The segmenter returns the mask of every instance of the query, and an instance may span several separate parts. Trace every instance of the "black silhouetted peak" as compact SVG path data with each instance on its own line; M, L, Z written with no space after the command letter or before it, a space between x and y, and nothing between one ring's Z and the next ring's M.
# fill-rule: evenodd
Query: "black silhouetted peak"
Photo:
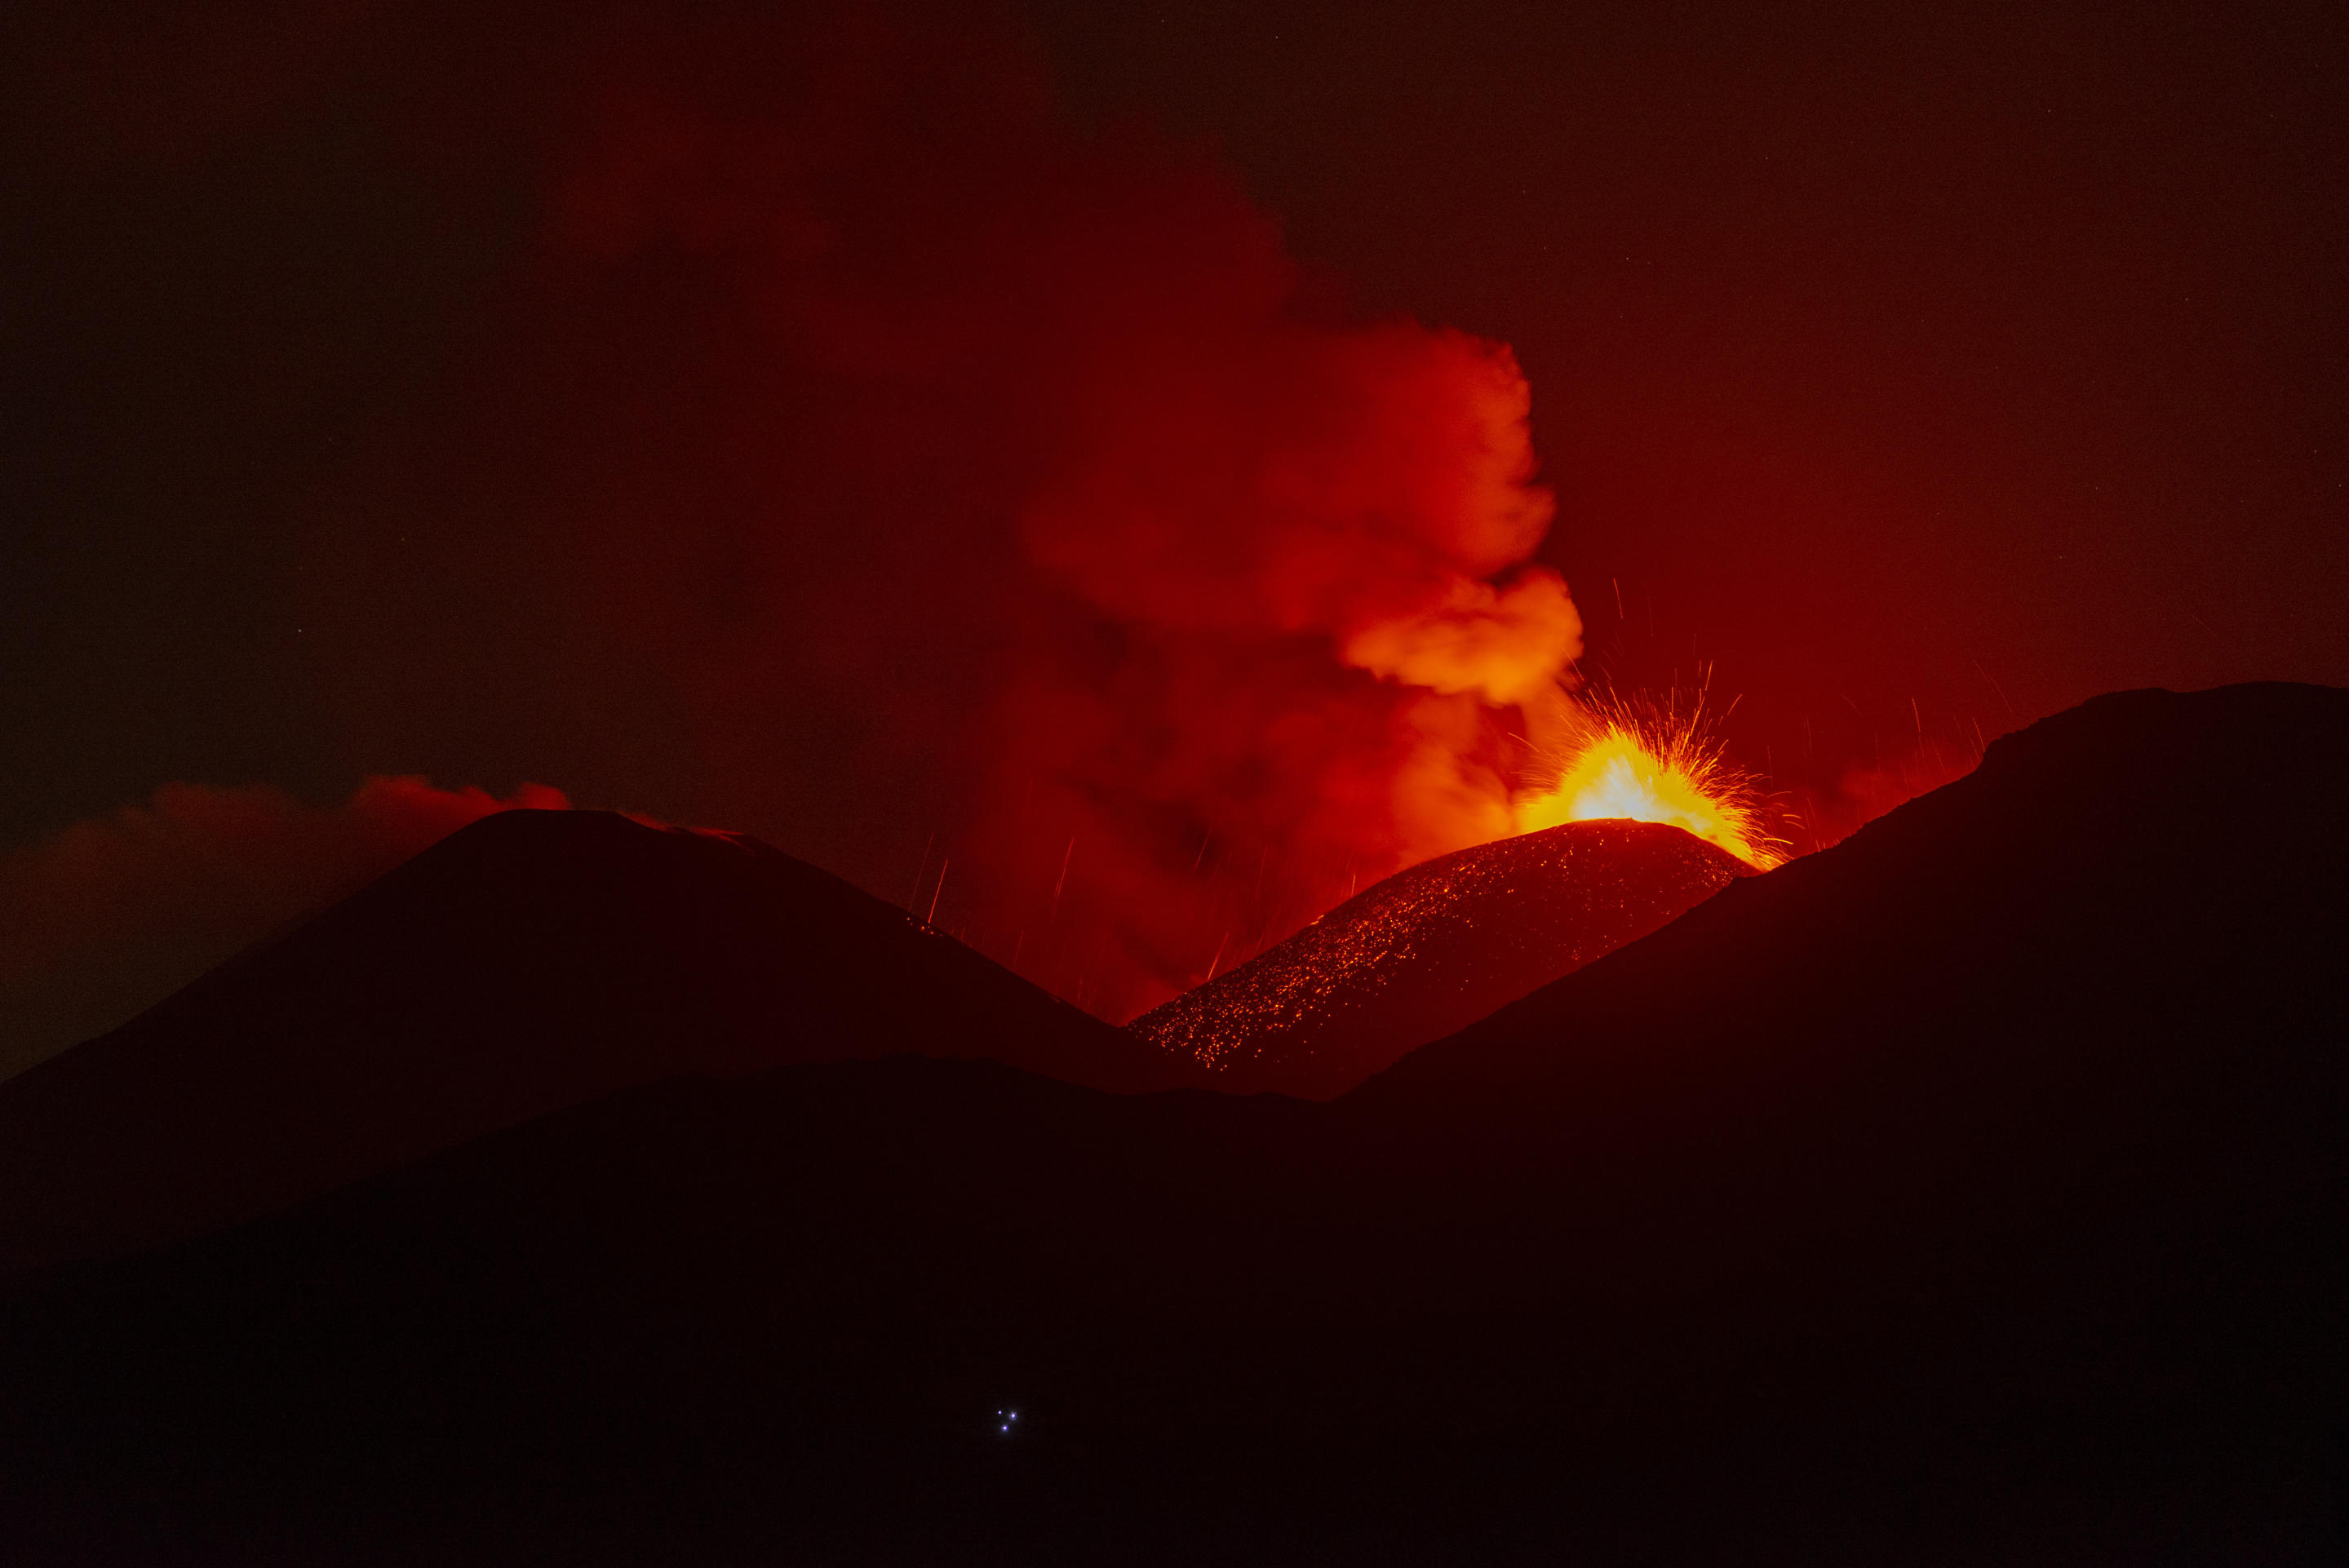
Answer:
M1748 870L1738 859L1674 826L1609 820L1568 823L1446 854L1388 877L1264 953L1134 1020L1126 1028L1173 1055L1195 1062L1221 1088L1325 1099L1342 1093L1415 1047L1445 1036L1670 921Z
M2349 692L2254 687L2105 698L2001 743L1977 775L1900 809L1837 849L1753 878L1330 1102L1206 1094L1110 1096L977 1061L851 1061L645 1086L509 1129L234 1232L45 1284L0 1316L0 1553L12 1562L903 1562L1801 1564L2254 1563L2308 1568L2341 1562L2349 1166L2348 829L2325 811L2349 765Z
M0 1085L0 1273L123 1251L247 1216L534 1115L678 1072L736 1074L775 1065L905 1053L993 1057L1075 1082L1129 1091L1181 1081L1174 1065L895 908L747 836L647 826L614 813L512 810L473 823L317 917L227 964L127 1025Z
M2106 695L1993 742L1976 771L1873 822L1837 847L1737 882L1671 925L1399 1064L1361 1092L1386 1101L1589 1070L1609 1056L1657 1063L1682 1050L1702 1051L1707 1070L1804 1054L1820 1025L1874 1019L1884 1048L1988 1020L2078 1016L2082 1027L2156 1022L2200 984L2205 953L2281 971L2343 963L2342 890L2349 887L2349 820L2327 803L2349 775L2349 691L2279 682L2188 694L2150 689Z

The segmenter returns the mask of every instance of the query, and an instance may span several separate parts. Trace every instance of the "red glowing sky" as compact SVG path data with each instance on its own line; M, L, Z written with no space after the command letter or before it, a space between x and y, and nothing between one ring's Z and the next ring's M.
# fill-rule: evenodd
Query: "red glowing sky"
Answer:
M2349 683L2344 371L2339 23L2285 12L1817 9L1764 23L1732 8L1328 5L470 6L387 4L30 9L9 22L6 490L9 626L0 723L14 743L0 845L27 845L177 781L342 800L367 774L409 774L744 828L905 903L1112 1016L1151 1000L1230 941L1275 934L1362 872L1454 844L1516 763L1512 726L1453 688L1409 697L1364 628L1421 625L1478 581L1570 586L1588 676L1653 692L1709 678L1733 756L1779 791L1796 846L1964 763L1979 738L2112 687L2273 677ZM58 861L18 859L15 884L45 888Z

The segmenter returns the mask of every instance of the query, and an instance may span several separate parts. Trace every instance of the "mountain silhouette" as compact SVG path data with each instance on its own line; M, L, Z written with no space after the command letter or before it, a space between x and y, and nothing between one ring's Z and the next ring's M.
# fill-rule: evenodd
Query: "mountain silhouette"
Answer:
M1075 1082L1129 1091L1184 1081L1180 1067L850 884L744 836L649 827L607 812L505 811L470 825L320 916L214 972L125 1026L0 1085L0 1274L126 1253L254 1215L533 1116L683 1071L731 1076L778 1065L912 1051L992 1057Z
M1195 1092L1111 1095L984 1061L863 1059L645 1085L494 1133L282 1213L144 1256L49 1275L0 1316L0 1553L12 1563L1344 1563L2322 1564L2349 1550L2349 1268L2345 1270L2349 830L2323 806L2349 769L2349 692L2253 686L2107 696L1995 743L1980 770L1816 855L1754 878L1326 1103Z
M1446 854L1390 876L1252 959L1129 1023L1128 1031L1205 1070L1215 1086L1235 1092L1277 1091L1314 1099L1333 1099L1422 1044L1442 1037L1671 920L1748 871L1738 859L1674 826L1609 820L1570 823Z

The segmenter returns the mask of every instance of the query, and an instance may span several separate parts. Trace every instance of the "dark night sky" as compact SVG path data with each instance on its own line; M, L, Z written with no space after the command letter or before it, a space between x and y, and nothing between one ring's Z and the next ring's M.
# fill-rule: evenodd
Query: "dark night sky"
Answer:
M1506 6L1479 4L1139 5L1047 0L985 33L1039 58L1061 121L1206 149L1278 222L1324 308L1454 326L1513 346L1533 387L1533 433L1560 510L1543 557L1565 572L1587 622L1590 670L1651 689L1710 670L1737 754L1785 787L1832 790L1856 769L2051 712L2106 688L2286 678L2349 685L2344 124L2344 27L2335 6ZM758 791L698 782L707 751L638 669L504 603L518 561L440 525L429 593L376 562L409 542L393 472L432 470L415 429L460 428L471 356L524 291L548 125L580 33L558 8L345 5L112 5L6 23L5 240L0 240L1 846L19 844L173 782L276 783L324 802L376 771L502 789L534 779L595 803L750 828L898 897L942 786L823 760L848 713L807 714ZM399 612L357 608L350 585L380 570ZM385 672L412 647L429 703Z
M2342 21L2331 7L1982 5L1898 7L1425 6L1056 7L1050 25L1072 100L1097 113L1150 112L1178 133L1210 137L1286 225L1294 250L1344 274L1364 305L1455 324L1513 344L1535 388L1535 430L1563 506L1547 555L1566 568L1600 653L1648 681L1711 659L1723 689L1744 693L1756 742L1789 713L1853 702L1887 725L1909 698L1991 724L2006 711L1976 661L2025 718L2114 687L2278 678L2349 681L2349 359Z

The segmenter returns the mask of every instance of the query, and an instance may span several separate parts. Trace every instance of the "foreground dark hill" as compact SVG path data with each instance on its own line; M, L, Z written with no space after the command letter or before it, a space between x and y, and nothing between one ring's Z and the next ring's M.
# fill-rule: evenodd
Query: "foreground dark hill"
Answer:
M1109 1097L982 1063L868 1061L650 1087L512 1130L238 1233L48 1283L0 1321L0 1558L46 1563L1433 1563L1642 1564L2320 1565L2349 1560L2349 1188L2347 824L2321 808L2349 775L2349 693L2249 687L2107 697L1998 743L1979 772L1811 859L1752 880L1330 1104L1195 1094Z
M647 827L611 813L512 811L475 822L295 932L230 964L124 1026L0 1085L0 1274L129 1251L254 1215L503 1126L683 1070L719 1074L910 1050L1002 1060L1074 1082L1133 1090L1181 1081L1178 1068L861 890L745 837Z
M1617 947L1651 933L1749 870L1737 858L1675 827L1630 821L1572 822L1454 852L1390 876L1248 962L1131 1022L1128 1031L1204 1070L1215 1085L1233 1092L1276 1091L1316 1099L1334 1098L1419 1046L1450 1034Z

